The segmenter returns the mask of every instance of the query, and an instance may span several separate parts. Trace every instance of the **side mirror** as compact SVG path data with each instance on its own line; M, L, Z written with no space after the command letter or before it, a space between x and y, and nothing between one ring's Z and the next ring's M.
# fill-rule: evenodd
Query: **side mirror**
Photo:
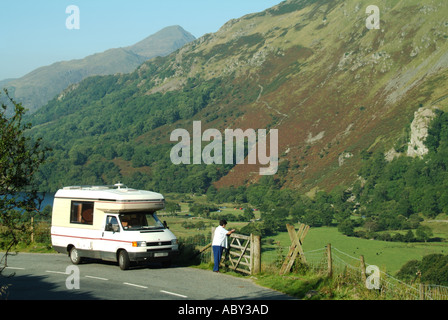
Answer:
M105 231L111 232L116 233L114 232L119 232L119 225L110 223L109 222L106 226Z
M167 222L165 221L163 221L163 224L166 229L169 229L168 225L167 227Z

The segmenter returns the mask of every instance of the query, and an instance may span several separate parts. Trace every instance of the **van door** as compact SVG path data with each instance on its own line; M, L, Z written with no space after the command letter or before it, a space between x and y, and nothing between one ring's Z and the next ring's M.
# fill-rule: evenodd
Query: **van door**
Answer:
M101 255L102 259L110 261L116 261L116 253L119 243L121 231L118 219L115 215L106 215L105 219L106 219L103 232L102 231L101 251Z

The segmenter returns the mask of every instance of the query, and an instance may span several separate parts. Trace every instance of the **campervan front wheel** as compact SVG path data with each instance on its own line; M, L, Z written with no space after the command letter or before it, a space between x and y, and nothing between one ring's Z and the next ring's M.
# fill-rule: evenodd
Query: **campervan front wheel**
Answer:
M120 250L118 254L118 260L119 266L121 270L125 270L129 269L130 265L130 261L129 256L126 250Z
M82 259L81 258L79 255L78 251L77 251L76 247L73 246L70 250L69 253L70 259L73 264L76 265L80 264Z

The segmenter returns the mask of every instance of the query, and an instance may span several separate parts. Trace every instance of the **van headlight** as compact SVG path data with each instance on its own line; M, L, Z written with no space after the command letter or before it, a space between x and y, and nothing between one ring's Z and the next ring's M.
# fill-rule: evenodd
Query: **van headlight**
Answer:
M132 246L135 247L146 247L147 245L145 241L134 241L133 243L132 241Z
M171 242L172 245L178 245L178 240L177 239L173 239Z

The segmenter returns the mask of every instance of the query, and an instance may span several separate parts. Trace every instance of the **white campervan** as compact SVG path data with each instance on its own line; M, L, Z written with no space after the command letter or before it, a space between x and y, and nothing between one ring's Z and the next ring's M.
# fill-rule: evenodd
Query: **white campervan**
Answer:
M165 199L161 194L153 192L133 189L118 184L114 186L65 187L55 194L52 217L51 236L53 248L59 253L68 253L72 263L77 264L81 262L82 258L93 258L118 262L121 269L125 270L129 268L131 262L160 261L165 266L169 266L174 256L178 254L178 242L176 236L160 221L155 212L165 207Z

